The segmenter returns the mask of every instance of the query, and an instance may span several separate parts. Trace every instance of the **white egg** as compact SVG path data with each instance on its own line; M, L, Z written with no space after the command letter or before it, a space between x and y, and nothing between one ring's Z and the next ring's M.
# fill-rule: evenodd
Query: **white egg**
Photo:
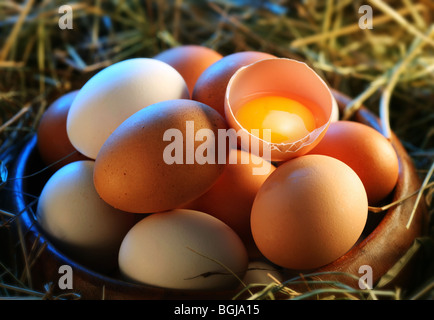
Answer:
M46 183L39 198L37 209L37 220L42 230L47 234L47 238L62 252L74 260L86 266L99 271L108 271L114 269L117 265L117 257L120 245L125 235L136 221L135 215L115 209L103 201L98 195L93 184L93 176L94 160L84 160L70 163L55 172Z
M277 268L266 262L258 260L259 261L251 261L248 266L246 273L243 279L243 281L246 285L251 284L257 284L266 285L270 283L275 283L277 279L277 281L282 282L283 280L282 274L280 272Z
M74 100L69 111L67 119L67 131L69 139L75 148L83 154L92 159L96 159L99 150L110 134L125 120L134 113L147 106L164 100L189 98L189 92L184 79L173 67L159 60L148 58L133 58L116 63L100 71L86 82Z
M131 281L161 287L175 289L198 289L202 290L213 289L225 289L237 287L247 268L248 262L247 252L241 240L233 230L220 220L208 214L198 211L183 209L177 209L153 214L139 221L128 233L122 243L119 254L119 265L122 276Z

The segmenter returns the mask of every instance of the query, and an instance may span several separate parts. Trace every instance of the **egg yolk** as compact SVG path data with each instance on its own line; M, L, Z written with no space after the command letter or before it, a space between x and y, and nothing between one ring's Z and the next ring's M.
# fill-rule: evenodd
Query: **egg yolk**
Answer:
M244 128L253 134L251 130L259 130L259 138L267 140L263 133L265 128L271 130L271 136L268 142L275 143L290 142L294 142L302 138L315 129L315 119L311 111L301 103L296 100L290 98L279 96L263 96L251 100L241 106L236 113L236 117L243 128Z

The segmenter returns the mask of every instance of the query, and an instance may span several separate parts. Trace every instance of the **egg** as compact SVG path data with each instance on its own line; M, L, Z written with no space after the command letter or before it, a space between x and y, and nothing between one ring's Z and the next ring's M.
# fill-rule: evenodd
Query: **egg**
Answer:
M156 59L164 62L175 68L183 77L186 82L188 88L191 96L197 80L206 68L223 57L220 53L210 48L199 45L181 45L165 50L153 57Z
M217 61L204 70L197 80L192 93L192 99L206 104L218 111L223 117L225 116L224 103L226 88L231 77L238 69L249 64L259 60L275 57L274 55L268 53L257 51L243 51L230 54Z
M252 237L250 225L250 215L253 202L260 187L267 178L275 169L274 165L260 157L254 155L242 150L232 149L229 154L229 159L234 159L228 162L222 174L214 185L204 194L182 207L201 211L210 214L226 223L230 227L239 235L247 249L250 257L256 257L260 256Z
M358 122L350 121L340 121L332 123L324 137L314 149L310 151L310 154L318 154L330 156L338 159L344 162L352 168L359 176L365 187L368 197L369 204L373 205L377 204L387 197L393 190L397 182L399 173L399 163L397 154L391 143L380 132L369 126Z
M102 147L95 161L94 183L97 191L104 200L115 208L136 213L150 213L164 211L176 208L198 197L209 189L215 183L222 173L226 164L225 158L227 151L218 147L218 141L219 131L227 128L224 120L218 112L203 103L187 99L176 99L156 103L137 112L122 123L107 140ZM222 161L218 159L221 152L224 156Z
M278 268L267 262L259 260L253 260L249 262L248 268L243 279L244 284L249 285L259 285L257 284L266 285L272 283L276 283L276 281L281 282L284 280L282 275Z
M74 260L92 269L107 273L114 270L117 266L118 252L123 238L136 221L135 216L115 209L103 201L98 195L94 187L93 178L94 160L81 160L67 164L54 173L45 184L39 198L36 215L37 221L42 230L58 249Z
M182 76L172 67L166 63L152 58L133 58L115 63L103 69L88 80L80 90L73 102L67 116L67 134L74 147L83 154L91 159L95 159L101 147L110 134L125 120L134 113L154 103L170 99L189 98L188 88Z
M196 290L210 290L234 288L240 284L239 279L243 277L248 265L247 254L242 242L233 230L219 220L205 213L193 210L177 209L169 211L153 214L141 220L130 230L123 240L119 253L119 266L122 276L129 281L173 289Z
M47 165L54 171L68 163L80 160L88 159L75 149L68 138L66 124L68 112L74 99L78 93L78 90L74 90L59 97L52 103L48 107L43 114L37 128L37 148L43 162Z
M250 261L245 275L243 279L244 284L249 285L267 285L271 283L278 283L284 281L283 276L279 269L272 265L271 263L259 260Z
M359 238L366 224L368 212L368 204L366 192L358 175L347 165L341 161L331 157L322 155L305 155L290 160L279 166L262 185L256 196L252 207L251 218L251 225L253 237L258 248L266 258L275 264L285 268L299 270L309 270L323 266L339 258L352 248Z
M330 89L314 70L304 63L293 59L281 58L269 58L252 63L237 70L230 79L226 89L224 104L225 118L229 126L239 133L241 144L248 145L250 152L258 154L258 150L262 150L270 160L280 162L306 154L322 139L335 115L333 111L338 105Z

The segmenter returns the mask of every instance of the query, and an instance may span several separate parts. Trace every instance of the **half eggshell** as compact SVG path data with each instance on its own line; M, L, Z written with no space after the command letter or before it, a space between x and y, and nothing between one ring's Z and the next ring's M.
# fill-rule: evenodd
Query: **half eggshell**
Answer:
M228 84L225 97L225 115L228 125L237 131L240 147L272 161L285 161L307 153L321 140L331 122L337 120L337 104L327 84L305 63L286 58L271 58L255 62L239 69L231 78ZM316 128L301 139L292 142L272 143L253 135L242 126L235 116L238 109L252 97L259 96L265 94L287 96L295 96L304 101L309 101L312 113L316 120Z

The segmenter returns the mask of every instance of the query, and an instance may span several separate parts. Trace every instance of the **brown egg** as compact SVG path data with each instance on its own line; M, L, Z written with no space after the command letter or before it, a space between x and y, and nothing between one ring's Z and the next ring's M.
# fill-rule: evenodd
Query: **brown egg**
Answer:
M191 96L191 94L198 78L206 68L223 57L220 53L208 47L197 45L183 45L168 49L160 53L153 58L167 63L177 70L185 80Z
M201 75L197 81L193 91L192 98L194 100L202 102L210 106L219 112L225 118L224 103L226 88L232 75L240 68L247 65L260 60L270 58L275 58L275 56L267 53L254 51L244 51L231 54L226 56L209 66Z
M40 121L37 131L37 145L41 158L46 165L52 165L52 169L56 170L65 165L71 162L88 159L74 148L69 139L67 133L66 124L68 112L73 100L79 91L77 90L68 93L60 97L51 104L45 111Z
M364 185L371 205L377 204L391 193L397 183L399 171L399 164L397 155L391 143L380 133L371 127L364 124L352 121L339 121L331 124L328 130L323 138L309 154L319 154L331 156L344 162L348 165L358 174Z
M341 161L331 157L322 155L305 155L290 160L278 167L263 184L257 194L252 207L251 218L252 233L258 248L268 260L284 268L300 270L309 270L325 265L344 255L357 241L365 227L368 213L368 207L367 196L360 178L350 167Z
M259 157L242 150L232 149L229 156L236 160L227 164L223 173L210 190L198 198L187 204L183 207L208 213L221 220L229 226L240 236L249 252L249 257L256 257L260 255L253 240L250 225L250 215L253 202L258 191L262 184L275 169L271 163Z
M224 119L213 109L206 105L199 102L187 99L176 99L155 103L137 112L122 123L104 143L96 159L94 178L96 190L104 200L116 208L126 211L138 213L149 213L169 210L179 207L206 192L216 181L223 171L226 161L218 161L219 149L217 145L219 129L227 130Z

